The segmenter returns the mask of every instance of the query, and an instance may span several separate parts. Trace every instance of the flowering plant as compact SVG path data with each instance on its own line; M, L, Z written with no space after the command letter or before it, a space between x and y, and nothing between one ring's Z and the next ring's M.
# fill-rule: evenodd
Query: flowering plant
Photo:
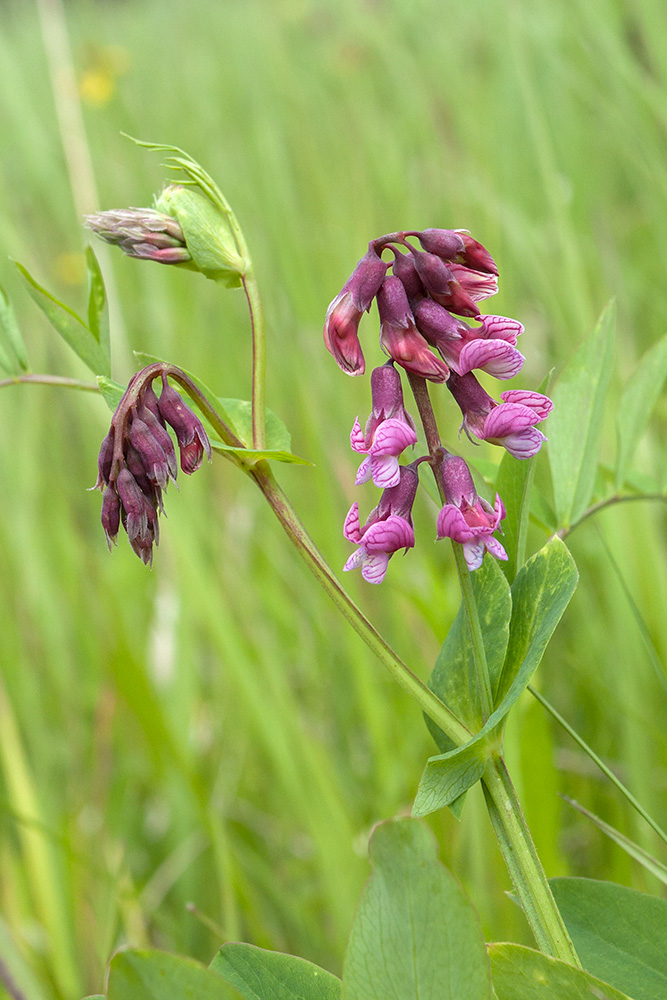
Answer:
M421 475L431 470L440 504L431 517L431 538L450 539L463 600L427 684L412 671L371 624L317 548L274 476L272 462L302 464L277 417L267 422L264 320L255 272L241 228L220 189L200 165L172 146L163 148L184 184L168 186L152 208L103 211L87 218L88 227L131 257L198 272L226 288L241 287L248 303L253 341L252 401L220 400L198 379L171 363L139 354L141 366L126 387L111 381L105 285L93 253L89 251L90 294L87 323L54 299L21 267L31 295L97 379L96 386L114 413L99 452L96 487L102 492L101 524L110 547L123 527L134 552L150 567L155 556L165 491L181 471L191 476L216 452L252 479L321 586L368 647L423 712L439 752L427 759L415 796L412 817L378 825L371 842L372 874L353 924L341 980L301 959L225 941L208 968L165 953L129 949L112 958L108 1000L163 1000L176 996L297 1000L397 998L554 998L644 996L581 925L582 912L593 922L625 909L667 928L666 912L650 897L628 898L612 883L581 886L578 880L547 880L505 763L503 742L507 716L529 684L577 584L577 571L563 538L601 506L626 498L618 494L593 503L594 477L589 462L570 467L582 433L587 443L596 436L600 399L586 407L565 376L550 397L529 389L506 389L496 401L473 372L506 382L520 373L524 360L516 345L525 328L518 320L481 313L479 305L498 289L498 267L486 248L462 229L402 230L374 239L325 313L324 343L344 373L359 376L366 372L358 327L364 313L377 303L381 347L389 359L370 372L371 411L363 429L357 416L350 435L351 449L362 458L354 485L382 491L363 525L356 499L344 520L343 536L357 547L342 568L360 568L364 581L391 586L390 557L402 550L426 551L416 516ZM486 949L475 910L458 884L437 859L432 839L418 818L445 807L460 817L466 794L478 781L518 900L538 950L498 943ZM539 426L550 412L554 511L538 499L536 519L545 533L544 544L526 559L535 459L547 439ZM481 441L506 449L494 478L473 472L441 417L441 401L449 392L459 407L470 457ZM15 326L3 325L10 383L33 381L81 386L78 380L30 374ZM612 316L608 310L585 349L604 363ZM405 399L403 378L412 392L420 429ZM643 369L637 392L646 392L648 376ZM402 460L409 447L420 453L409 462ZM664 839L664 833L643 810L642 815ZM18 997L7 975L2 981L10 994ZM568 408L575 408L581 419L573 425Z

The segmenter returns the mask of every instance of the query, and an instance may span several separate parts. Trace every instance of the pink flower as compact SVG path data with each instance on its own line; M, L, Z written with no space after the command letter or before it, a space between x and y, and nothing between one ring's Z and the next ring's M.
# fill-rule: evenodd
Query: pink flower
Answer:
M497 493L494 508L485 500L477 495L468 466L462 458L447 454L443 460L441 472L445 495L448 502L440 511L437 522L437 538L449 537L462 545L465 559L469 570L474 570L481 566L485 552L488 551L497 558L505 561L508 557L502 545L492 535L498 529L500 522L506 515L505 509Z
M358 548L345 563L344 572L361 566L363 578L369 583L378 584L382 582L386 574L389 559L397 550L414 547L414 532L411 513L418 484L418 472L411 465L400 468L400 480L397 485L385 489L376 508L372 511L364 525L360 525L358 503L353 504L345 520L344 531L345 538L357 544Z
M385 365L375 369L371 374L372 410L363 433L357 417L350 436L351 446L357 452L368 457L360 464L355 483L360 484L372 479L376 486L383 488L397 485L400 479L400 470L398 458L405 448L416 443L417 439L412 419L404 408L403 395L400 376L394 367L393 362L389 361Z
M476 368L483 370L497 378L504 380L512 378L520 371L525 359L514 345L519 334L523 331L523 327L518 321L494 316L482 317L481 327L474 328L456 318L445 308L430 298L422 298L413 307L417 327L429 343L436 347L450 368L458 375L463 375Z
M334 357L339 366L346 374L353 375L364 374L365 364L357 330L363 312L369 310L385 276L388 265L383 262L371 243L366 254L357 264L352 274L341 291L330 303L326 316L323 334L326 347Z
M541 394L525 390L510 390L501 394L502 403L498 403L489 396L471 372L460 376L452 374L447 384L463 413L463 428L479 439L502 446L518 459L527 459L537 454L547 437L535 426L546 418L553 408L552 400Z

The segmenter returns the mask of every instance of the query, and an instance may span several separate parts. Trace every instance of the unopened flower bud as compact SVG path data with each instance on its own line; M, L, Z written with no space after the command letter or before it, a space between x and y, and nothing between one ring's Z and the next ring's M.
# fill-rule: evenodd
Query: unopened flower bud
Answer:
M205 452L210 461L211 455L211 446L207 435L200 420L185 403L179 393L168 384L167 380L163 377L163 388L158 401L159 412L162 417L175 431L180 450L181 468L186 474L190 475L200 467Z
M377 296L378 307L381 321L381 344L391 358L408 371L434 382L445 382L449 375L449 368L431 352L426 341L417 330L404 287L399 278L392 276L385 279Z
M187 248L195 267L207 277L220 282L228 287L238 287L247 268L247 263L240 253L226 215L204 194L192 188L179 185L169 185L156 201L156 208L176 219L182 230Z
M86 225L107 243L118 246L128 255L136 258L151 260L165 264L183 264L191 261L191 256L187 248L183 232L177 220L165 213L152 209L121 209L97 213L85 217Z
M413 232L406 234L416 236L424 250L445 260L455 260L464 250L464 241L460 232L453 230L447 230L430 228L419 232Z
M351 375L361 375L365 370L365 363L358 337L358 325L363 313L369 309L383 282L388 265L383 262L371 243L367 252L358 262L352 274L343 287L340 293L333 299L328 308L323 331L325 345L345 373Z

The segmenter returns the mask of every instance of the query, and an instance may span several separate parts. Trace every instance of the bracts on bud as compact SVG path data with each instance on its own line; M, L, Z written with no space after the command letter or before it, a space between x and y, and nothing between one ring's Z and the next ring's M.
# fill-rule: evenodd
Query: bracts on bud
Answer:
M159 540L158 514L163 511L162 493L170 481L175 482L178 470L174 446L167 425L174 430L179 448L181 468L188 475L200 468L204 454L211 460L211 449L209 440L201 422L168 381L169 375L177 379L186 377L178 369L158 363L144 369L132 378L113 416L110 431L103 441L98 458L98 477L95 486L104 493L101 520L109 546L115 542L121 523L127 533L132 548L145 564L152 565L153 547ZM162 391L158 398L151 385L160 374L162 378Z

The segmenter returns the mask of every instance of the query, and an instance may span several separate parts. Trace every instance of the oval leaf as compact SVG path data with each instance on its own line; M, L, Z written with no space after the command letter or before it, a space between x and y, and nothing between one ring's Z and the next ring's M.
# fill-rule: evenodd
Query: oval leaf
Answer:
M592 496L597 468L597 454L602 425L603 410L611 374L615 324L615 307L612 301L604 311L596 327L579 348L563 370L552 394L555 409L549 418L548 434L549 444L548 451L552 474L555 504L559 525L568 526L578 519L587 507Z
M501 943L488 945L488 951L491 962L494 989L498 1000L567 1000L629 1000L626 995L584 971L529 948L518 945Z
M667 334L644 354L624 389L617 412L617 438L618 442L616 472L616 488L620 489L625 481L625 476L638 442L647 426L651 412L660 394L667 375Z
M489 752L484 741L475 741L462 748L429 759L422 774L412 812L415 817L425 816L445 806L451 806L471 787L480 779L485 769ZM459 809L457 818L461 818Z
M218 974L193 960L160 951L127 950L118 954L111 960L107 1000L238 1000L238 996L223 980Z
M667 901L614 883L580 878L558 878L549 880L555 899L581 961L587 970L625 991L636 1000L663 1000L667 995Z
M244 943L229 943L222 946L209 967L218 973L246 1000L340 1000L342 983L338 978L325 970L297 956L270 951Z
M478 916L458 883L437 858L435 839L427 827L414 820L403 819L379 825L373 834L370 849L373 872L361 898L351 933L344 963L343 998L348 1000L490 1000L490 973Z

